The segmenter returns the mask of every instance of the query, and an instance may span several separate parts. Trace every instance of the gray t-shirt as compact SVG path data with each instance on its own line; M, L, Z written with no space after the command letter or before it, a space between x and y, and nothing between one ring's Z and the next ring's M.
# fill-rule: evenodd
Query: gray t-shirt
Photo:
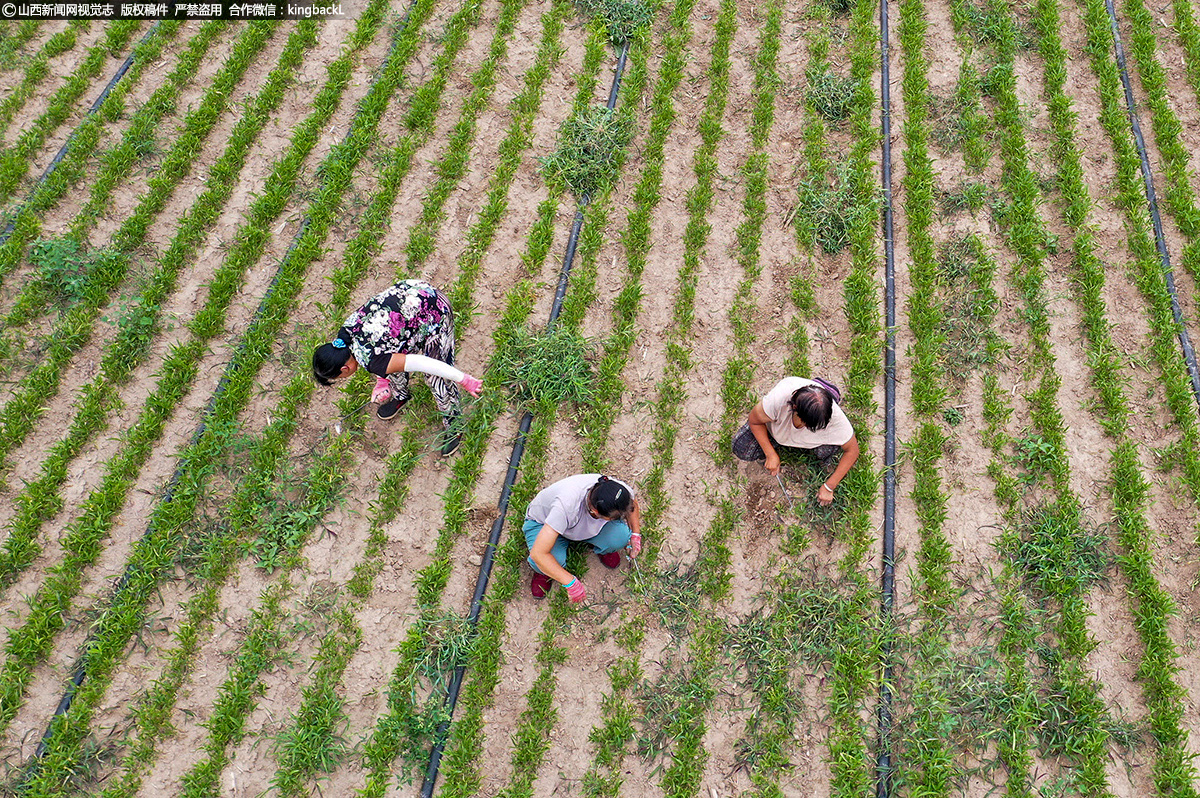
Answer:
M586 500L587 494L600 478L600 474L581 474L562 479L548 486L538 493L528 506L526 518L549 526L566 539L576 541L587 540L598 535L608 520L604 518L595 518L587 511ZM614 480L627 489L633 496L633 490L629 485L618 480Z

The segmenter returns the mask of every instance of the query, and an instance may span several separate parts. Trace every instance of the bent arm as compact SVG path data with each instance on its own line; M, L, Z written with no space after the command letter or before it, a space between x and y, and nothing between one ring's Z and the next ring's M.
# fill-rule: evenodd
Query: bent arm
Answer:
M859 447L856 437L852 435L851 439L842 445L843 454L836 469L819 489L817 495L817 499L820 504L826 506L832 503L834 496L834 491L842 479L858 459L859 455Z
M635 497L632 509L625 519L633 534L641 534L641 526L640 505Z
M560 534L548 525L544 524L535 539L529 555L542 573L561 584L565 585L575 579L574 575L558 564L551 551Z
M749 428L765 454L764 468L772 474L778 473L780 463L778 454L771 442L767 426L773 421L765 412L762 402L760 401L755 404L750 413L748 419Z

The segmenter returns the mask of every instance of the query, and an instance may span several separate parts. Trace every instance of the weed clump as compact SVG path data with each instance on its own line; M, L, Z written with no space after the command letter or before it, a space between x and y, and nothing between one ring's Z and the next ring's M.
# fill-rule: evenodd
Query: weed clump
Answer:
M644 0L576 0L576 4L582 13L602 23L605 27L611 43L617 47L622 46L633 37L638 30L649 23L653 17L653 8Z
M984 250L982 243L975 235L949 241L941 250L938 261L938 299L942 307L941 330L943 345L942 357L946 374L961 383L973 371L993 362L1001 344L990 325L998 301L990 285L995 266Z
M828 254L836 254L849 245L851 232L863 216L876 213L876 203L863 203L858 201L854 179L849 163L845 162L826 174L810 176L802 180L799 192L799 209L796 215L796 222L800 238L810 247L819 246Z
M121 254L108 250L84 251L80 243L72 238L41 239L33 245L30 255L30 260L41 282L46 298L49 302L68 307L78 303L87 297L91 286L102 273L121 264Z
M813 111L831 122L839 122L849 117L854 104L857 82L854 78L841 76L826 68L819 71L811 71L808 75L809 85L805 95L806 104Z
M997 545L1020 569L1031 589L1045 596L1064 596L1079 595L1102 578L1114 560L1107 548L1105 535L1085 527L1077 512L1054 505L1029 511L1014 530L1002 537Z
M448 678L455 669L470 662L477 638L474 630L466 618L452 613L424 616L415 621L414 628L417 636L412 642L415 656L389 696L389 704L395 709L404 707L389 719L399 737L398 756L401 763L402 778L418 774L427 760L431 746L444 740L445 730L440 727L451 718L445 705Z
M605 106L597 105L582 112L574 114L564 122L558 138L558 146L552 154L538 158L542 173L547 180L559 182L579 198L594 196L612 186L626 155L626 149L632 137L633 129L629 121Z
M545 332L533 333L523 326L511 332L507 344L497 354L495 367L500 386L508 390L515 401L523 405L542 405L557 406L569 402L584 404L593 399L595 379L590 360L594 352L594 345L581 335L559 326Z

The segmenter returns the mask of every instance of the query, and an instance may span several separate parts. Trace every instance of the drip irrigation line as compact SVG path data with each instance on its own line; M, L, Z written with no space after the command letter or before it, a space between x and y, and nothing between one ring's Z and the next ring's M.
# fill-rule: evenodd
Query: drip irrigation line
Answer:
M133 64L138 48L156 34L162 24L161 21L155 23L133 48L99 95L92 104L76 129L71 133L30 190L26 199L11 213L11 217L0 236L0 246L10 238L21 210L29 203L29 199L52 174L67 154L80 126L97 112L109 95Z
M892 788L891 734L893 725L891 684L893 680L892 641L889 631L894 603L894 561L896 434L895 405L896 391L895 292L895 270L891 154L888 0L880 0L882 167L882 186L884 199L885 295L885 437L884 460L884 526L882 550L881 625L883 636L881 648L882 676L879 687L877 773L876 795L880 798L888 798Z
M89 657L95 638L93 632L83 644L83 652L61 699L36 749L31 768L36 768L42 758L55 729L57 719L68 711L79 688L86 678ZM189 441L189 448L198 442L207 429L207 424L227 386L241 366L245 350L244 336L231 357L213 392L200 415L201 419ZM252 318L244 329L250 330L265 315L267 305L282 278L294 251L304 238L311 222L311 216L306 213L290 245L280 260L276 271L263 295ZM387 70L388 64L395 53L399 35L408 21L410 12L406 12L396 26L384 61L372 81L372 87ZM159 506L168 504L173 500L175 491L190 461L182 457L168 483L159 502ZM112 592L111 604L115 604L117 599L127 587L132 573L132 567L127 565ZM356 110L342 142L343 148L356 131L363 108L360 104ZM154 523L153 517L139 541L147 539L153 533ZM369 87L363 97L370 96Z
M498 503L498 514L493 523L481 562L476 586L467 620L470 631L475 632L493 566L501 532L506 519L509 503L533 417L532 412L526 411L521 420ZM449 680L445 702L446 716L437 727L421 792L422 798L432 798L438 775L446 738L460 692L466 669L466 665L458 665ZM564 301L583 223L584 211L591 201L590 194L580 198L570 233L546 330L552 329L556 323ZM618 91L627 60L629 45L628 40L623 46L619 55L606 107L610 111L615 108Z
M1123 84L1128 116L1140 158L1141 169L1149 210L1152 220L1161 268L1167 290L1170 294L1173 317L1177 328L1179 341L1189 374L1194 397L1200 409L1200 373L1195 352L1189 338L1179 303L1156 194L1146 146L1137 114L1131 81L1129 76L1116 13L1113 0L1104 0L1114 40L1117 63Z

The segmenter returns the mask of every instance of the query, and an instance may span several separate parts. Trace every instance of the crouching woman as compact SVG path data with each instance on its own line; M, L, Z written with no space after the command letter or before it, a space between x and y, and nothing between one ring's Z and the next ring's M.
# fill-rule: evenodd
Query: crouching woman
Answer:
M840 451L841 457L836 467L819 489L817 499L823 505L831 504L838 485L859 458L859 446L851 423L839 405L840 395L835 387L823 381L796 377L784 377L751 410L747 422L732 436L733 455L744 461L763 461L764 467L770 474L778 474L781 462L776 446L791 447L810 450L827 469L832 464L833 459Z
M535 598L543 598L555 582L564 586L571 601L580 603L587 595L582 582L565 568L568 543L572 541L587 542L598 555L602 564L609 568L619 567L621 550L628 547L631 558L640 554L642 546L640 509L632 489L623 482L599 474L582 474L562 479L545 488L530 502L522 529L530 552L528 561L534 570L530 591Z

